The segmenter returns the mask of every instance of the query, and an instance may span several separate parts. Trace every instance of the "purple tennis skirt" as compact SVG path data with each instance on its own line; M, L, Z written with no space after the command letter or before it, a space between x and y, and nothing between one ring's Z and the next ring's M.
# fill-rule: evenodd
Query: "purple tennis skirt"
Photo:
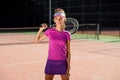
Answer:
M65 60L52 60L48 59L46 64L45 71L46 74L66 74L67 66L67 61Z

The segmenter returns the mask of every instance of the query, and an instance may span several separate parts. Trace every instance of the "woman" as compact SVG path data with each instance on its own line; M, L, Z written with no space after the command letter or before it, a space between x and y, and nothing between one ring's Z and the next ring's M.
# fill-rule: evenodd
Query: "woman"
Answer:
M49 46L48 57L45 69L45 80L53 80L54 75L61 75L61 79L64 80L69 80L70 62L70 42L71 38L70 37L70 33L68 31L64 30L65 26L66 16L64 10L60 8L56 8L58 9L55 9L54 14L54 21L56 25L55 24L55 28L49 28L44 32L45 33L41 35L42 31L46 29L47 28L47 24L43 23L45 24L42 24L42 28L41 26L34 40L34 42L39 42L47 37L49 38Z

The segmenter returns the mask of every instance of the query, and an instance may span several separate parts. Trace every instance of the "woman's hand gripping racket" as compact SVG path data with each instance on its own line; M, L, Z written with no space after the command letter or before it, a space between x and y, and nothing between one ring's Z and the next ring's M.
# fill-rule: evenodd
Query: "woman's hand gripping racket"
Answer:
M42 30L43 31L47 29L48 27L49 26L45 23L43 23L39 25L39 30Z

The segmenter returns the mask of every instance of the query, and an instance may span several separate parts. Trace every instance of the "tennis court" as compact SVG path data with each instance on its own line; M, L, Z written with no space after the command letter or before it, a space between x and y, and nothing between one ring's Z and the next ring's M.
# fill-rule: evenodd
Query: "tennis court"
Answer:
M47 39L39 44L33 43L33 40L35 35L26 33L25 34L21 33L8 33L6 34L0 34L0 76L0 80L44 80L44 69L47 57L48 44L48 40ZM70 74L71 72L70 80L119 80L120 78L120 44L118 43L104 42L95 40L81 39L72 39L71 42L71 65L71 69ZM54 80L60 80L60 76L55 76Z

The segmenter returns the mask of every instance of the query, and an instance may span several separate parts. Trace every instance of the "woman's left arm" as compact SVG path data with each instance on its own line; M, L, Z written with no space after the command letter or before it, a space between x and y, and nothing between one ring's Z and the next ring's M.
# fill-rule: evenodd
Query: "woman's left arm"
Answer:
M67 43L67 58L68 70L67 70L69 74L70 66L71 57L70 46L70 40L68 40Z

